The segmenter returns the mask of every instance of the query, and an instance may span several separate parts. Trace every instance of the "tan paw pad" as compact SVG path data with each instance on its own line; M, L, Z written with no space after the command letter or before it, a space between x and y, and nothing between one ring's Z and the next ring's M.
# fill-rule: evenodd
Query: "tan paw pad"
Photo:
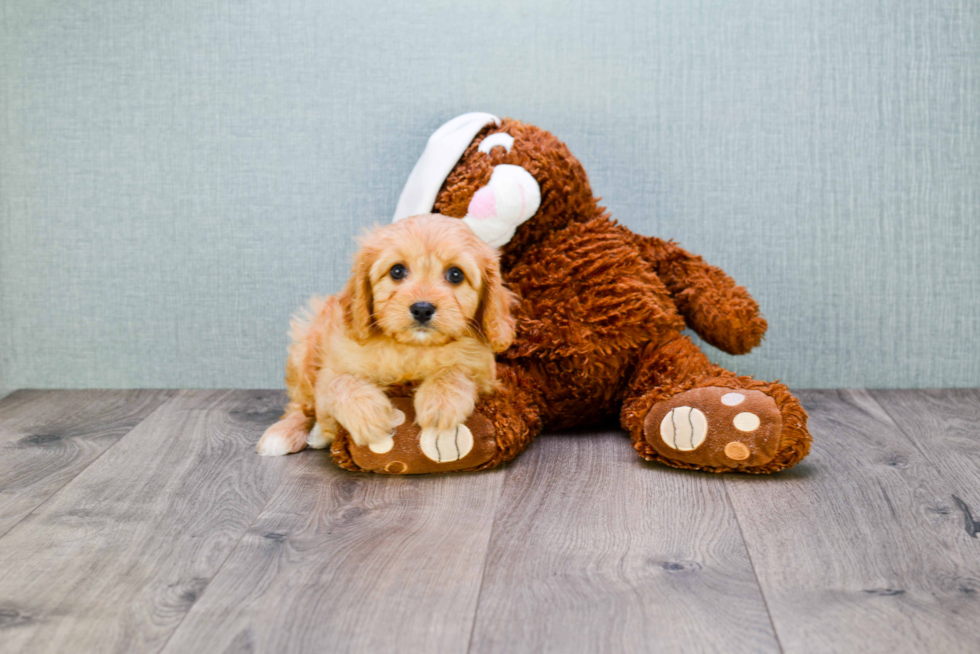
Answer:
M750 455L750 450L745 444L739 441L734 441L727 444L724 449L725 455L729 458L736 461L741 461L747 459Z

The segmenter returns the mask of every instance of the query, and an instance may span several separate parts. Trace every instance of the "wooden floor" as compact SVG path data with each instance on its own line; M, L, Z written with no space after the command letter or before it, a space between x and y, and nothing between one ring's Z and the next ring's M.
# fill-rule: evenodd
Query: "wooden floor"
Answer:
M811 417L814 451L800 467L771 477L719 476L675 470L640 461L621 432L545 435L509 466L489 472L413 478L348 473L335 467L322 451L271 459L253 454L255 440L277 416L285 398L279 391L19 391L0 402L0 652L322 652L326 651L539 652L647 651L980 652L980 390L939 391L812 391L799 394Z

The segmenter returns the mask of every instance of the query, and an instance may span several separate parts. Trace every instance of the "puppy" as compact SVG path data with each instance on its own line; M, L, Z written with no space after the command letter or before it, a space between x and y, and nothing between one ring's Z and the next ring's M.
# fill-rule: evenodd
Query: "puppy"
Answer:
M311 300L305 313L293 319L286 374L289 403L282 418L265 432L256 448L261 455L283 455L305 448L325 448L334 440L339 424L349 431L354 442L381 454L392 449L394 429L406 419L403 413L394 408L384 392L387 387L406 382L418 382L414 398L415 417L425 440L453 430L471 415L479 393L491 392L495 385L495 354L508 349L514 337L513 296L502 284L497 253L460 220L431 214L413 217L376 229L361 239L349 282L339 295Z

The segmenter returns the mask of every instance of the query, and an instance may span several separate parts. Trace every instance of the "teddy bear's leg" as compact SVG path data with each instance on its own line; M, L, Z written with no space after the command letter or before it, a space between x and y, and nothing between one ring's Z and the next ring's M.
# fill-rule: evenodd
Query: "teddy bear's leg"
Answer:
M416 422L412 398L403 394L391 397L394 406L405 413L406 420L394 430L391 447L382 451L378 448L362 447L355 444L341 425L331 448L332 459L340 466L350 470L394 474L419 474L440 472L481 470L494 467L517 456L541 430L541 421L533 384L519 367L497 363L499 388L492 393L479 398L472 416L455 432L455 438L427 442Z
M806 413L785 385L740 376L711 363L700 349L686 336L676 333L665 342L647 346L630 381L621 414L621 423L631 436L634 447L642 457L676 467L722 472L770 473L795 465L808 454L811 438L806 427Z

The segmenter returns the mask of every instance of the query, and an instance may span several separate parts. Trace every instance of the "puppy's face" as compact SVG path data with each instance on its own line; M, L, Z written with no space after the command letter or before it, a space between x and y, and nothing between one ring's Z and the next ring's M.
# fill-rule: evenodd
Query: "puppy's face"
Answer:
M475 235L471 229L460 221L435 215L426 215L407 219L378 229L363 239L350 286L351 304L349 319L355 335L363 337L378 332L401 343L428 346L442 345L465 336L479 337L491 343L497 352L507 348L513 338L513 320L510 315L511 296L502 286L495 252ZM358 316L359 302L362 316Z
M377 325L384 334L400 342L428 345L440 345L463 336L469 330L469 322L475 318L483 283L480 264L474 251L452 230L424 230L409 230L404 239L388 241L371 267L370 276Z

